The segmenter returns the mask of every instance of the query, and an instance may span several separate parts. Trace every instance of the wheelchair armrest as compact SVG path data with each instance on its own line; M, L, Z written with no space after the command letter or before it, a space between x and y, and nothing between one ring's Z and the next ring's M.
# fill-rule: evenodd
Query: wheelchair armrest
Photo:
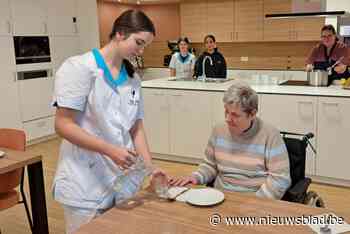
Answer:
M301 180L292 187L287 190L287 193L292 196L295 197L297 197L305 193L309 186L311 182L311 179L309 178L303 178L305 179Z

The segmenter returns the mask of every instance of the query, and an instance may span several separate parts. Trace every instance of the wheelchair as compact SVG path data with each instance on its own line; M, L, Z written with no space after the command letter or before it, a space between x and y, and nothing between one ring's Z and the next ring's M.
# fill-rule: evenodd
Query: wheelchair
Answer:
M305 177L306 154L306 150L309 145L316 156L316 151L310 141L314 137L313 133L302 134L287 132L281 132L281 134L287 148L289 158L290 166L291 185L282 198L282 200L291 202L295 202L304 204L315 207L325 207L325 204L323 200L316 192L307 190L312 181L311 178Z

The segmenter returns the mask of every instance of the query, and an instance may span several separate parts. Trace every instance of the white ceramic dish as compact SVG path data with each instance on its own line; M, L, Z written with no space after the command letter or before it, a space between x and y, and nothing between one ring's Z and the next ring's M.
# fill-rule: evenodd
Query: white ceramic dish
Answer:
M5 152L1 151L0 152L0 158L4 157L5 156Z
M216 189L210 188L203 188L201 189L192 189L187 192L186 191L183 195L185 198L187 203L198 206L210 206L218 204L224 201L225 196L222 192Z

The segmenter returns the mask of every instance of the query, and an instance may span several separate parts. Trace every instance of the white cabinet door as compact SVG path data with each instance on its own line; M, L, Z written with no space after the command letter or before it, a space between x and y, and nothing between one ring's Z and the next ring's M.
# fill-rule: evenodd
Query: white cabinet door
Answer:
M51 36L50 38L51 50L53 66L54 66L55 70L59 69L58 68L67 58L80 53L79 44L79 38L76 36Z
M144 110L145 114L144 119L144 124L146 132L147 138L150 148L150 152L165 154L169 154L170 150L169 139L169 103L168 99L167 90L143 88L144 104Z
M276 127L281 131L293 132L295 133L304 134L311 132L316 136L316 125L317 117L316 113L317 109L317 98L308 96L284 95L275 95L263 94L261 100L261 115L263 120L271 124ZM315 156L311 151L310 147L308 147L306 167L306 173L310 175L315 175ZM316 137L311 142L316 147Z
M1 110L0 119L0 128L17 128L21 130L22 126L20 118L19 105L18 92L18 88L15 77L15 63L14 52L13 39L12 37L0 36L0 69L1 73L0 80L0 106Z
M20 105L22 121L25 122L54 115L55 111L51 104L52 100L53 92L54 81L53 77L42 78L25 80L18 81L19 85L19 89Z
M349 167L350 163L349 150L349 140L350 126L349 122L350 110L350 100L347 98L343 98L319 97L318 118L318 151L316 169L317 175L322 176L350 180L350 172Z
M11 25L10 8L9 0L1 0L0 3L0 36L3 35L11 35L12 31Z
M224 122L225 120L225 113L223 100L224 92L220 92L216 93L213 93L211 101L212 103L212 127L213 127L218 123Z
M80 39L79 43L80 47L80 51L83 53L92 49L93 48L100 48L99 29L98 25L97 0L77 0L77 16L78 34Z
M170 153L180 156L184 156L198 158L203 158L205 149L212 129L211 108L211 104L212 94L207 92L195 91L169 90L170 100Z
M14 35L40 35L48 33L47 22L47 4L46 0L11 0L11 10L14 27Z
M77 19L76 18L77 14L76 13L76 0L48 0L48 27L50 35L76 35L78 32L77 24L74 22L73 18Z

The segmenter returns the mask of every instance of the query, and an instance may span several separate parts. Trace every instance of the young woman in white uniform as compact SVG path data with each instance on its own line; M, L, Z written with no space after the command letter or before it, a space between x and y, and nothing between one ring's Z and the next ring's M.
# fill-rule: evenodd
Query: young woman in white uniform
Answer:
M56 77L54 95L54 102L57 107L55 125L56 131L63 139L60 151L60 157L53 185L53 193L54 199L62 204L64 208L66 227L67 233L72 233L82 225L114 205L118 192L113 190L113 185L116 180L116 176L133 164L136 155L142 155L146 163L151 164L151 157L147 143L143 125L143 102L140 81L128 59L143 53L145 47L151 43L155 34L155 29L153 23L144 13L134 10L129 10L120 15L114 23L109 43L101 49L96 49L83 55L72 57L66 60L57 72Z
M178 42L177 43L180 51L173 54L169 65L171 76L178 78L188 79L192 78L195 64L195 57L193 54L189 53L189 42L188 38L184 37L186 38L179 38Z

